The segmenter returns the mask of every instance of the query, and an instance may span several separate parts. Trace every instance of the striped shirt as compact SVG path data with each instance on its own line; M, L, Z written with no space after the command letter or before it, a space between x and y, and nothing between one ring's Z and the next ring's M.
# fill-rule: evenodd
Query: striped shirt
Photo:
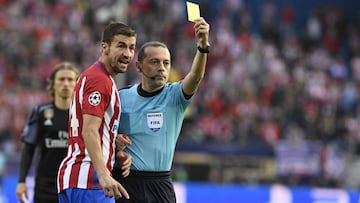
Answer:
M102 118L102 122L99 131L102 153L107 168L111 173L115 158L115 138L118 129L120 113L120 101L116 86L114 81L106 70L104 65L99 60L95 64L82 73L75 87L73 98L70 108L68 127L68 134L69 134L67 155L60 165L58 176L58 193L68 188L95 189L102 189L98 181L98 177L87 150L82 136L83 121L82 116L88 114Z

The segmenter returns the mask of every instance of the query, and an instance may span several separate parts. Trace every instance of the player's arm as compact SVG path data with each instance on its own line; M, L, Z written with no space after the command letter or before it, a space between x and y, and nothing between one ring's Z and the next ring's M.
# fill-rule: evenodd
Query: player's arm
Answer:
M198 49L193 60L192 66L190 71L185 77L183 81L183 85L182 88L184 92L186 95L190 95L194 94L198 87L203 77L204 77L207 57L207 53L200 52ZM209 40L208 42L210 25L202 18L199 18L195 20L195 22L194 27L197 40L197 46L201 48L202 49L207 49L205 48L209 46Z
M18 183L16 189L16 195L18 199L21 203L25 202L25 199L28 199L28 191L27 186L25 180L28 173L30 169L35 150L36 146L37 145L25 143L24 142L21 157L20 167L19 174L19 178Z
M115 180L111 176L105 164L102 151L99 133L98 133L100 126L102 122L102 118L93 115L85 114L83 117L83 125L82 134L86 148L96 171L98 175L100 185L101 185L104 191L106 196L118 198L122 196L121 193L128 199L128 195L125 189Z
M36 107L32 109L32 111L27 119L26 125L24 128L23 134L21 135L23 143L20 163L19 178L18 183L16 189L16 195L18 199L21 203L25 202L26 199L28 199L28 189L25 181L31 166L35 151L36 147L36 141L38 137L38 122L39 116L38 111L39 109L37 105Z
M105 164L101 147L99 134L98 131L100 127L102 120L102 119L96 116L95 116L87 114L83 115L83 126L82 133L85 145L95 169L99 177L99 178L110 174L105 165Z

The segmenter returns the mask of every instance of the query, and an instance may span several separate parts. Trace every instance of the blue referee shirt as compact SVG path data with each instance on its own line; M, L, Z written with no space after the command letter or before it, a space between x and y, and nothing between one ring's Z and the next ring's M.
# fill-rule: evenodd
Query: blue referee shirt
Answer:
M132 140L132 144L124 150L132 156L132 170L147 171L170 171L176 144L182 125L185 111L190 103L191 99L186 99L182 91L181 82L175 83L167 83L162 90L153 94L143 92L138 84L131 86L131 87L119 90L121 102L121 113L119 129L119 133L127 135Z

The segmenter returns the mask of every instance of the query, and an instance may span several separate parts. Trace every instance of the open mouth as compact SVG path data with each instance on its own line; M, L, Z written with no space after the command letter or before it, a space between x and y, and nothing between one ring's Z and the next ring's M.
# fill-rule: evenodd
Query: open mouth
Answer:
M129 61L125 60L121 60L117 63L128 65L129 63Z

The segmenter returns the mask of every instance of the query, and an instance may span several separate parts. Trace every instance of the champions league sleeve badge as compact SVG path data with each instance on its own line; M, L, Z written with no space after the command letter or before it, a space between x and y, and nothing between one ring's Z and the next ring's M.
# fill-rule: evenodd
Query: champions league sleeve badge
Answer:
M49 126L53 125L52 120L51 120L54 116L54 109L50 108L51 109L46 109L43 114L44 114L44 116L46 120L45 119L44 124L45 126Z
M147 116L147 124L150 129L154 132L156 132L162 128L163 124L163 113L148 113Z
M89 95L88 100L88 101L91 105L96 106L99 104L100 104L101 100L101 95L98 91L94 91L96 92L93 92Z

